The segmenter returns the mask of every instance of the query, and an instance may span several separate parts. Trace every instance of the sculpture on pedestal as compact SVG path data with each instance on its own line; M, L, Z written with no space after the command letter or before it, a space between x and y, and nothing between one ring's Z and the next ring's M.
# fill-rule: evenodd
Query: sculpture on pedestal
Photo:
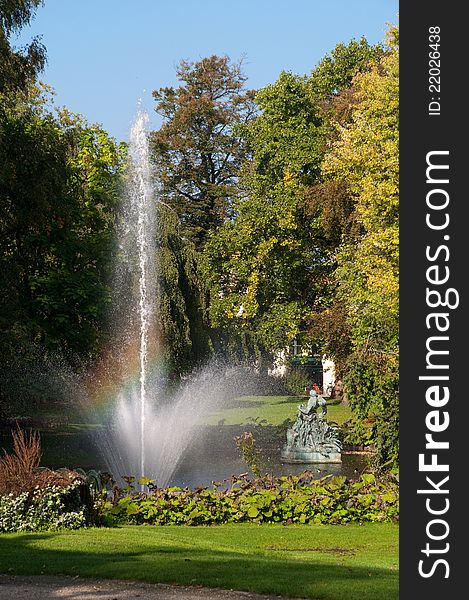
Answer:
M302 404L298 408L298 415L295 423L287 432L287 442L281 454L282 458L285 462L312 463L340 463L342 446L341 442L338 436L337 427L328 423L325 418L327 411L326 400L312 388L307 406Z

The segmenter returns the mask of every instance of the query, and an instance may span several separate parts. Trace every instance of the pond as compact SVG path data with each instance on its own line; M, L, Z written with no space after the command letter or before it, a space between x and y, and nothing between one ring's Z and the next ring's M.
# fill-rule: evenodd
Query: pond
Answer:
M342 464L289 464L281 461L281 452L285 437L284 429L278 427L254 426L204 426L192 439L170 477L169 484L184 487L210 486L213 480L219 482L242 473L252 473L241 457L233 438L247 430L253 434L260 457L259 465L262 473L268 473L276 476L294 474L299 474L306 470L312 471L314 477L318 479L326 475L344 475L349 479L356 479L367 467L370 455L361 453L342 453ZM104 471L108 470L105 461L96 444L94 432L87 427L78 427L59 430L45 430L41 432L41 442L43 453L41 465L53 469L62 467L81 468L87 471L92 469ZM8 430L0 433L0 446L11 452L11 436ZM122 473L116 475L134 475L131 473Z
M247 429L246 427L225 426L223 427L207 427L202 435L196 437L186 451L174 472L170 484L175 485L192 487L198 485L210 485L212 481L222 481L232 476L251 471L242 460L233 438ZM313 471L313 477L318 479L327 475L344 475L349 479L358 479L359 475L367 468L370 455L361 453L342 453L342 464L291 464L283 462L281 458L281 452L284 441L284 432L282 428L270 427L255 427L250 430L257 441L256 445L260 454L259 466L262 473L269 473L275 476L300 474L306 470Z

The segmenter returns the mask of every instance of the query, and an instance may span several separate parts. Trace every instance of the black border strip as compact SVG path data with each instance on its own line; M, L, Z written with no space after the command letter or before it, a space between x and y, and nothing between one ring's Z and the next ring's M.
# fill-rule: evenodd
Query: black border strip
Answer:
M465 439L469 439L465 377L469 370L466 347L468 338L466 303L469 272L467 266L469 233L465 213L469 198L465 188L468 121L464 91L467 69L464 68L467 33L463 31L462 4L430 0L424 3L402 2L400 8L400 122L401 300L400 336L401 350L400 399L401 422L400 439L401 520L400 529L400 599L415 600L420 592L425 600L465 597L468 591L462 577L467 554L465 550L467 485L464 467L466 448Z

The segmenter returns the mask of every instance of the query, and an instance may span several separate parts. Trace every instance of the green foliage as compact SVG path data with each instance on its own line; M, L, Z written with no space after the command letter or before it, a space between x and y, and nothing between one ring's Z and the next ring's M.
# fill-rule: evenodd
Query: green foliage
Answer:
M119 171L122 167L123 150L100 128L78 122L67 127L66 131L70 138L68 153L68 167L70 171L68 182L70 200L68 204L69 223L59 223L55 229L49 248L50 256L46 272L31 278L34 312L41 327L46 345L59 347L79 353L94 352L98 349L99 333L103 334L103 327L110 298L108 283L112 261L114 242L113 237L116 206L119 190Z
M299 396L304 396L306 392L305 391L307 386L311 385L311 377L305 370L300 367L290 367L285 377L285 384L288 390L293 394Z
M191 242L184 239L175 213L164 206L159 204L159 226L157 235L159 251L158 259L160 280L159 284L160 294L160 308L163 333L165 340L166 361L172 372L183 373L203 362L211 352L211 346L206 315L206 304L204 283L201 278L196 250Z
M0 283L7 292L2 298L2 330L27 328L35 330L34 316L32 306L31 276L46 269L48 236L56 222L65 221L65 206L67 170L66 142L57 130L56 125L51 118L38 119L30 112L17 115L0 107L0 206L1 210L0 225L1 236L0 249Z
M255 438L251 432L243 432L243 434L235 437L235 443L239 450L244 461L251 470L254 475L258 477L262 475L259 466L260 458L260 454L256 446Z
M162 305L163 328L170 347L168 361L176 371L183 372L204 361L213 350L220 351L225 343L212 328L207 308L210 291L200 268L200 252L210 232L220 226L232 213L233 199L239 195L238 178L241 161L247 154L246 142L236 131L237 126L250 120L255 110L252 91L246 90L241 63L232 63L228 57L211 56L196 62L182 61L176 69L180 87L162 88L153 92L156 103L155 110L164 118L164 124L151 135L152 160L160 185L160 197L173 212L161 210L163 216L161 233Z
M230 487L225 490L220 489L221 484L215 483L213 489L199 488L192 490L175 487L164 489L156 488L147 494L133 492L123 497L115 504L108 502L103 510L106 524L139 524L172 525L180 524L199 525L252 522L260 524L265 523L335 524L377 522L393 522L398 520L399 506L398 484L394 476L389 474L379 479L370 473L362 475L358 481L352 482L343 477L328 476L314 481L306 471L302 476L288 476L276 478L269 476L251 481L245 477L233 478Z
M329 177L344 182L355 205L356 219L361 229L344 239L337 253L338 265L334 275L337 287L336 307L328 316L342 316L331 329L345 334L348 344L336 334L340 347L330 335L330 350L341 357L344 385L351 407L358 419L374 418L374 442L377 448L379 464L391 466L398 461L398 274L399 270L398 171L398 84L398 48L392 45L368 70L358 74L353 81L354 102L352 106L350 119L344 124L337 124L338 137L325 158L323 170ZM343 349L349 347L349 355L345 359Z
M325 270L320 253L310 233L300 226L301 218L296 190L282 184L267 198L255 196L236 205L237 217L235 221L225 223L210 239L206 246L204 254L204 273L211 292L210 314L213 324L235 335L249 335L259 347L269 351L283 349L300 333L303 320L310 311L311 304L321 296Z
M335 196L332 202L317 190L322 177L321 168L325 149L335 132L331 129L329 111L325 111L325 103L350 83L354 74L381 51L362 41L339 46L317 66L309 78L283 72L275 83L267 86L255 96L261 114L239 129L248 143L252 156L242 167L242 184L246 194L234 204L235 217L211 235L204 254L207 281L211 291L210 313L213 323L233 336L251 337L255 346L268 351L278 351L287 347L294 337L304 337L310 315L330 305L334 287L330 275L334 265L334 248L340 243L342 230L347 230L354 204L348 200L342 207Z
M259 116L242 129L253 154L252 161L244 165L245 171L244 177L250 190L258 196L264 197L271 194L275 188L282 189L300 185L313 179L318 175L322 154L322 122L317 105L310 98L307 78L283 71L275 83L267 86L257 93L256 100L261 111Z
M358 420L350 419L343 423L340 430L342 441L346 444L361 446L368 446L372 445L374 436L373 429L371 426L365 426L362 421Z
M28 25L33 17L38 6L43 5L43 0L2 0L1 2L0 23L2 30L8 34L19 31L22 28Z
M8 292L1 298L2 318L0 322L0 342L7 344L34 342L52 350L60 350L70 354L84 354L97 351L99 337L103 332L103 323L109 296L107 285L109 265L112 254L112 234L121 160L119 147L99 127L90 127L63 112L59 120L46 111L32 107L24 110L0 110L0 228L1 234L0 283Z
M96 523L95 522L93 506L83 504L81 489L82 483L78 481L65 488L52 486L44 490L36 490L30 493L24 492L18 495L9 494L0 496L0 532L35 531L70 529L75 529Z
M298 191L301 187L301 169L308 157L309 162L317 164L317 129L318 121L314 107L308 102L304 80L283 72L277 83L259 92L256 98L262 113L242 130L253 153L253 159L244 165L243 183L251 195L235 204L236 219L225 223L210 239L205 249L205 273L211 292L210 314L213 323L234 335L249 335L258 347L273 350L281 349L298 333L300 324L316 291L315 272L309 273L304 266L317 264L318 253L309 233L300 227L301 216L299 208Z
M386 465L393 468L398 462L398 455L399 441L398 437L399 427L399 378L397 361L391 361L386 358L351 355L350 360L350 365L347 371L345 382L352 410L358 419L372 418L373 424L373 442L377 449L376 460L378 466Z
M382 56L384 51L382 45L370 46L364 37L359 40L352 40L346 45L342 43L337 44L330 54L326 54L313 71L309 80L310 93L316 98L325 103L349 88L355 75L360 72L366 71L370 63L374 63Z
M203 243L208 232L222 224L231 212L232 201L238 194L237 180L240 163L247 153L245 141L235 132L237 126L250 120L254 112L253 93L244 89L246 78L242 72L241 63L232 63L228 57L211 56L196 62L181 61L177 69L177 76L182 85L176 88L162 88L153 92L156 103L155 111L165 119L161 128L152 134L152 151L157 173L162 185L161 192L166 202L177 212L184 236L188 238L198 247Z
M351 123L343 130L340 138L325 161L325 169L336 177L346 180L356 200L357 213L363 228L363 235L355 242L345 244L340 251L337 277L340 283L340 295L351 309L349 319L353 329L355 344L377 347L383 350L395 348L397 343L398 283L398 52L393 51L368 73L363 74L355 80L360 101L354 109Z
M1 0L0 7L0 101L9 103L12 95L14 96L16 92L24 90L27 86L34 81L38 73L43 69L46 60L45 49L36 37L25 49L15 50L11 45L9 39L13 33L17 33L24 27L28 25L38 6L43 5L43 0Z

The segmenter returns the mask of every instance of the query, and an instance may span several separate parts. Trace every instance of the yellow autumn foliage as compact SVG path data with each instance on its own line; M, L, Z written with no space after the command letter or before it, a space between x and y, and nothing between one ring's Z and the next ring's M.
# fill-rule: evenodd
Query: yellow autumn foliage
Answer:
M338 138L325 158L323 170L329 177L346 181L356 202L356 211L364 233L357 241L345 243L339 251L337 275L340 296L348 305L354 345L357 349L371 341L378 347L390 350L396 344L398 327L399 255L399 223L398 218L399 196L399 167L398 156L399 139L398 50L393 48L379 63L371 67L369 71L357 75L354 81L355 92L359 101L353 111L351 122L344 126L337 126Z

